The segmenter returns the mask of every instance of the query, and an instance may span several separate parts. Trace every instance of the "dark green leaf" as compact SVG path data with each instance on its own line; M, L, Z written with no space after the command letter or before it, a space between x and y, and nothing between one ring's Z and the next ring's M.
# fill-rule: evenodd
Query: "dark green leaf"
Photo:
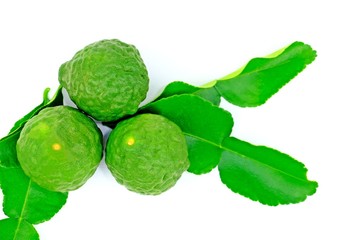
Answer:
M199 96L204 99L212 103L217 106L221 105L220 104L221 98L221 96L218 91L213 87L209 87L211 88L201 88L196 92L194 94Z
M32 110L22 118L16 122L8 135L0 140L0 167L18 167L19 165L16 155L16 143L19 137L22 128L26 122L40 111L46 107L61 105L63 102L63 98L61 90L62 90L61 85L57 90L53 98L49 101L48 95L50 88L45 89L43 97L43 102Z
M193 94L199 96L204 99L209 101L215 105L219 106L220 102L220 97L221 97L217 90L214 88L206 88L196 87L181 81L174 81L176 82L172 82L166 86L160 96L153 101L155 101L175 95L184 94Z
M56 214L60 210L67 200L67 193L54 192L44 189L33 182L26 176L20 167L14 168L6 168L0 167L0 184L3 191L4 198L3 207L4 212L8 217L24 219L33 224L39 223L48 220Z
M222 182L226 185L233 191L251 199L267 205L274 205L282 204L297 203L305 200L307 196L314 194L318 185L315 181L309 181L306 176L307 170L303 164L289 156L276 150L261 146L255 146L235 138L229 137L223 141L222 147L224 150L218 167Z
M254 58L244 67L224 78L207 85L217 88L216 89L220 94L224 98L231 103L241 107L255 107L264 103L282 87L292 79L316 58L316 53L310 46L300 42L294 42L293 44L265 58Z
M15 131L9 135L4 138L0 140L0 167L19 167L19 163L17 159L16 148L16 143L20 135L20 131Z
M1 240L39 240L39 236L36 230L33 226L33 225L22 219L9 218L0 220L0 234Z
M230 135L233 125L233 121L230 113L197 96L189 94L182 94L164 98L149 104L140 111L143 112L149 112L162 115L174 122L181 128L185 135L188 145L190 165L189 171L198 174L209 172L217 165L220 159L221 151L219 147L224 139Z

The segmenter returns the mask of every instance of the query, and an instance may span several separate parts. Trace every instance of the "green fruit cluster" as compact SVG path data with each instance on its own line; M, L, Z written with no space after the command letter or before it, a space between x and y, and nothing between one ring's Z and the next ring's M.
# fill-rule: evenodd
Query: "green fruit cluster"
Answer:
M113 39L100 41L89 45L77 52L71 60L62 64L59 70L59 81L76 105L77 109L67 106L48 107L44 109L26 123L20 135L16 148L19 162L24 171L35 183L49 190L63 192L74 190L82 186L95 172L102 158L105 145L105 161L110 171L118 182L126 186L129 190L144 194L157 195L171 188L189 166L186 141L181 129L174 123L162 116L153 114L144 114L136 115L140 103L145 99L149 82L147 71L138 50L133 46ZM103 136L94 120L103 121L110 121L121 120L110 134L107 144L103 144ZM120 119L127 116L127 120Z

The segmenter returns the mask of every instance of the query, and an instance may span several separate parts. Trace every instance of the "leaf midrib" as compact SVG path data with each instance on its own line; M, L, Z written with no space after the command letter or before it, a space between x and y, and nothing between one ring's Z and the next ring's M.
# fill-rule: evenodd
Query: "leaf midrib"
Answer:
M21 223L23 219L23 215L25 208L27 204L29 194L30 190L31 182L32 182L30 179L28 185L25 196L24 201L21 212L20 213L18 224L16 229L15 232L13 240L16 240L16 237L18 233L20 226Z

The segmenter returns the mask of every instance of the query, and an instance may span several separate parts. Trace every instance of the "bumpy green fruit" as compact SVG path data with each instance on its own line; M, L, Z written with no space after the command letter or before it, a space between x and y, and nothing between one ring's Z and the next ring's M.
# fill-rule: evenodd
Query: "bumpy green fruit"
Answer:
M189 165L187 146L185 138L180 128L174 123L162 116L153 114L141 114L127 120L120 122L110 134L106 148L106 163L109 169L117 181L132 191L144 194L155 195L159 194L174 186L178 179L181 177L182 173L188 169Z
M135 46L127 44L115 39L110 40L103 40L89 45L77 52L71 60L61 65L59 72L59 82L67 91L70 97L78 107L99 121L113 121L127 115L135 113L140 103L145 99L149 83L148 73L139 52Z
M93 121L85 115L73 108L65 106L58 106L46 108L27 122L22 130L16 146L18 160L25 173L33 181L42 187L54 191L64 192L77 189L85 183L94 173L102 158L102 134Z

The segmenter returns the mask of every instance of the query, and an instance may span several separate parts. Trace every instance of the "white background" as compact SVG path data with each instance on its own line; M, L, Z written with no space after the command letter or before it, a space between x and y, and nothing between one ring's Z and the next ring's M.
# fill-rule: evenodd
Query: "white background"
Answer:
M44 87L52 87L51 95L58 86L57 75L59 66L87 44L106 38L116 38L135 45L140 51L147 66L151 80L147 101L155 97L168 82L180 80L196 85L200 85L234 71L252 58L266 55L297 40L310 44L319 53L316 61L260 108L241 109L222 102L222 106L231 112L235 120L233 135L249 142L273 147L291 155L305 164L309 170L308 177L319 182L318 192L300 204L275 207L268 207L233 193L220 182L216 168L209 174L198 176L186 172L176 186L160 196L144 196L127 191L124 187L116 183L103 163L94 176L80 189L70 193L67 203L52 220L35 226L43 240L77 239L266 239L360 239L358 227L360 211L359 182L359 80L359 9L354 1L259 1L130 1L32 1L0 1L0 136L4 137L15 121L41 102ZM1 213L0 218L6 217Z

